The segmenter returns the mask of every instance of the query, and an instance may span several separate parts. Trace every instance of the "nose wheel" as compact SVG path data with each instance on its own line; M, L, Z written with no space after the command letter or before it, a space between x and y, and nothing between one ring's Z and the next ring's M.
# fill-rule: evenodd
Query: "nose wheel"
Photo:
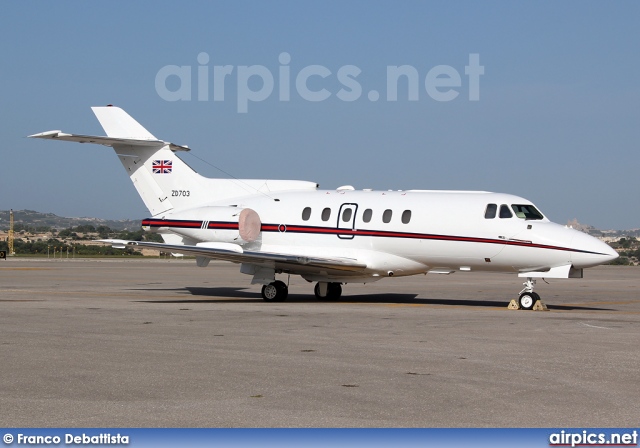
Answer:
M525 310L529 310L533 309L534 305L535 305L536 301L540 300L540 296L534 292L529 293L522 293L519 297L518 301L520 308Z
M263 285L261 293L264 300L268 302L281 302L286 300L288 296L288 287L283 281L277 280L267 285Z
M531 310L535 307L536 302L541 300L540 295L532 291L536 281L529 277L526 282L523 283L524 289L520 293L518 300L518 304L520 309L527 310Z

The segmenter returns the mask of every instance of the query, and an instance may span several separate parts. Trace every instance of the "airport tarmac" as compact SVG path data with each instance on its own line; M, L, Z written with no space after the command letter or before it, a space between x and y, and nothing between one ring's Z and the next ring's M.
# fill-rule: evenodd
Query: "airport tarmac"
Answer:
M536 289L551 310L547 312L506 310L509 299L516 297L524 280L508 274L461 273L388 279L366 285L345 285L341 302L315 301L311 284L292 276L288 302L267 304L260 297L260 286L249 284L251 277L240 274L237 265L213 262L206 268L196 268L194 260L44 260L13 258L0 263L0 427L526 427L637 427L640 414L640 267L601 267L585 270L585 279L538 281Z

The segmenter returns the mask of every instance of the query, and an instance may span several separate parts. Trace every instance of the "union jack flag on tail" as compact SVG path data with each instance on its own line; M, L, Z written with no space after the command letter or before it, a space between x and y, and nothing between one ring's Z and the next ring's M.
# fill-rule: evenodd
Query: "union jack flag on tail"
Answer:
M152 163L153 174L168 174L172 173L172 161L170 160L154 160Z

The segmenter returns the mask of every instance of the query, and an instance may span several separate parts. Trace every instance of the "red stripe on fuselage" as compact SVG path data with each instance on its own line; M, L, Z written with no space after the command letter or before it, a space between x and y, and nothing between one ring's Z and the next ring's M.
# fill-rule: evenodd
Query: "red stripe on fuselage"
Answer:
M536 244L528 241L514 240L491 239L450 235L428 234L400 232L333 228L305 226L286 226L286 232L313 234L330 234L350 236L365 236L395 238L448 241L468 242L530 247L564 251L576 252L595 253L566 247ZM266 224L262 224L262 231L278 231L278 225Z
M239 229L239 227L238 223L228 222L209 222L207 229L224 229L235 230Z
M203 221L187 220L162 220L146 219L142 221L142 226L149 227L161 227L184 228L198 228L202 227ZM238 223L228 222L209 222L207 228L208 229L229 229L233 230L239 228Z
M155 227L164 227L187 228L198 228L202 226L202 221L180 220L159 220L147 219L142 221L142 226Z
M427 240L467 242L530 247L545 249L586 253L596 253L566 247L537 244L528 241L493 239L450 235L430 234L372 230L342 229L331 227L299 226L295 225L286 225L284 232L280 228L283 224L262 224L261 231L267 232L298 233L323 235L362 236ZM147 219L142 221L142 226L157 227L190 228L201 228L203 221L177 220L161 220ZM236 230L240 227L237 222L209 222L207 229Z

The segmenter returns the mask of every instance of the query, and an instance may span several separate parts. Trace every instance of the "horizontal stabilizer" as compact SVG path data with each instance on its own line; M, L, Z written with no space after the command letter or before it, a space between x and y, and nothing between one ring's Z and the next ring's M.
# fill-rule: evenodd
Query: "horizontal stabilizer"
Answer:
M173 151L189 151L190 149L186 146L178 145L160 140L154 140L127 138L120 138L100 136L94 136L75 134L69 134L56 130L30 135L27 138L34 138L49 139L85 143L101 144L106 146L123 145L142 147L155 147L160 148L166 145Z

